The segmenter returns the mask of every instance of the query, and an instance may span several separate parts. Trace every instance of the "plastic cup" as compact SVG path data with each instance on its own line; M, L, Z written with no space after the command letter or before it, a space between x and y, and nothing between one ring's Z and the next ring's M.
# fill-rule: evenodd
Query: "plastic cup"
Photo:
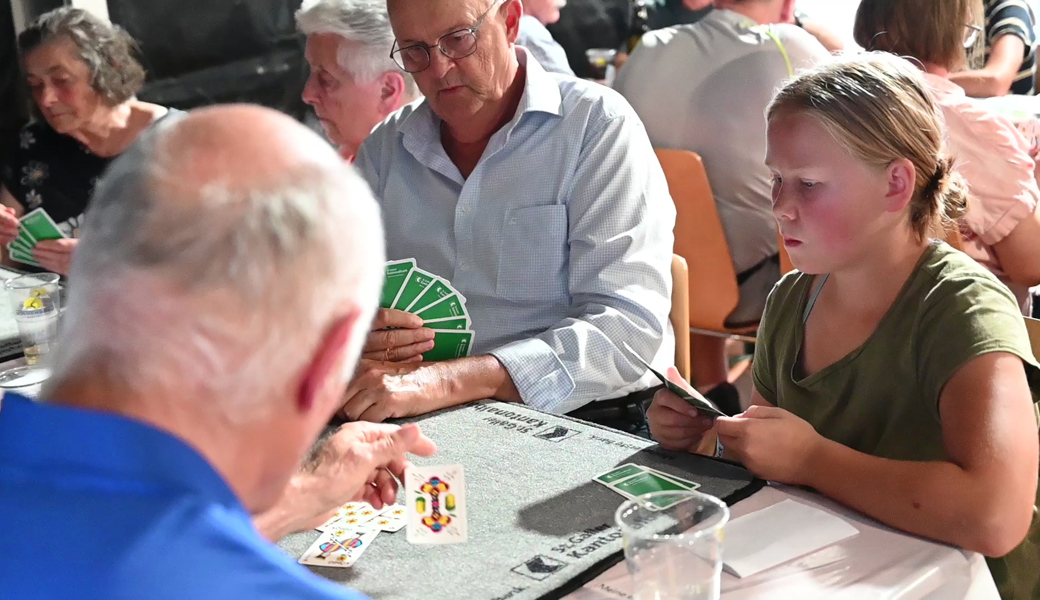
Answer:
M608 80L612 79L612 74L614 61L617 51L614 49L587 49L586 56L590 66L592 75L591 79L601 82L606 82L609 84Z
M51 273L41 273L23 275L6 281L5 286L12 305L25 356L26 364L31 366L45 364L56 346L60 313L59 275Z
M729 518L729 508L716 497L692 491L649 493L622 504L616 512L616 520L622 532L625 560L634 583L634 600L718 600L720 592L722 561L723 529Z

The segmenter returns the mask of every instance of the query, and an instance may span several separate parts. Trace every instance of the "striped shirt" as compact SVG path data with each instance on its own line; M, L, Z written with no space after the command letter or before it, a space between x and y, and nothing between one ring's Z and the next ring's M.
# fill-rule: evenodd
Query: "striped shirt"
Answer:
M998 39L1005 35L1015 35L1024 41L1025 51L1020 70L1013 81L1010 91L1011 94L1033 95L1035 89L1037 69L1036 55L1037 51L1037 41L1035 31L1035 17L1027 0L985 0L985 28L986 40L985 57L988 62L993 47Z
M494 355L505 366L525 403L540 410L562 414L594 401L650 388L657 381L626 352L625 342L642 358L662 370L674 362L674 338L669 321L675 209L663 173L640 119L621 95L601 85L544 71L523 47L516 47L517 58L526 68L525 88L514 118L491 137L483 155L469 177L463 177L440 143L441 121L424 99L406 106L378 126L361 146L356 163L382 205L388 259L416 258L418 266L447 280L465 296L475 335L473 353Z

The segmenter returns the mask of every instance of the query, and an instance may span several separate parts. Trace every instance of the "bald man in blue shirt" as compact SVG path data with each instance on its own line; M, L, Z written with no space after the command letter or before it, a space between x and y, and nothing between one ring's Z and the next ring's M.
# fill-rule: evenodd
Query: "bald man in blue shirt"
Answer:
M63 336L41 404L10 394L3 399L0 420L0 598L7 600L274 599L351 600L362 596L313 575L265 539L320 524L337 505L363 498L378 507L393 500L410 452L429 456L436 448L415 426L347 424L329 438L300 471L298 466L338 406L376 308L384 261L380 213L366 186L326 143L290 118L260 107L216 107L163 121L117 159L98 186L73 264Z

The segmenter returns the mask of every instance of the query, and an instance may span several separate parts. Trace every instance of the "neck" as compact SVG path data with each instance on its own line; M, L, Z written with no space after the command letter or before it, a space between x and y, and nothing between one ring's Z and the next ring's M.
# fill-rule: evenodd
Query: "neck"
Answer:
M907 226L870 245L870 250L857 263L831 273L830 279L833 293L842 306L855 307L857 311L886 312L896 298L930 243L926 240L919 240Z
M251 514L264 509L262 462L255 446L236 441L262 438L262 432L251 436L244 426L233 422L219 415L217 410L200 410L198 402L187 400L183 396L194 393L189 388L171 392L161 390L135 391L102 375L93 373L89 376L70 376L58 382L48 395L48 400L55 404L95 411L113 413L145 423L178 438L196 451L218 472Z
M123 144L123 134L128 128L133 109L128 101L113 107L105 107L98 109L93 118L80 129L68 134L79 141L93 153L100 156L112 156L119 153Z
M487 103L463 124L453 125L445 121L443 131L457 143L466 145L485 144L491 136L511 121L515 115L524 91L526 71L525 67L520 66L514 55L506 72L505 80L509 82L502 96L496 100Z
M930 74L945 78L948 78L950 73L949 69L943 66L932 63L923 63L923 71Z
M765 25L779 23L779 17L771 3L755 2L747 2L733 3L727 2L725 3L717 3L717 6L741 15L751 20L758 25Z

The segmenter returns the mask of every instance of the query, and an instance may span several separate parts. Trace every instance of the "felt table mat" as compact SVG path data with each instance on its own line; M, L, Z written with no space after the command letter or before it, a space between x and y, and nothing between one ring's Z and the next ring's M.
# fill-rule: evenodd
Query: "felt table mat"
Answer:
M482 401L413 419L440 449L433 458L412 460L417 465L463 464L465 475L468 542L449 545L414 545L407 543L405 532L381 533L352 568L308 567L319 575L362 592L376 600L416 600L434 598L477 600L532 600L561 598L622 559L620 529L614 524L614 513L625 498L591 479L627 461L644 465L700 483L699 491L716 496L731 504L756 492L764 483L736 464L696 455L666 451L651 441L570 418L539 412L521 405ZM297 559L320 534L316 531L293 534L278 544L290 555Z

